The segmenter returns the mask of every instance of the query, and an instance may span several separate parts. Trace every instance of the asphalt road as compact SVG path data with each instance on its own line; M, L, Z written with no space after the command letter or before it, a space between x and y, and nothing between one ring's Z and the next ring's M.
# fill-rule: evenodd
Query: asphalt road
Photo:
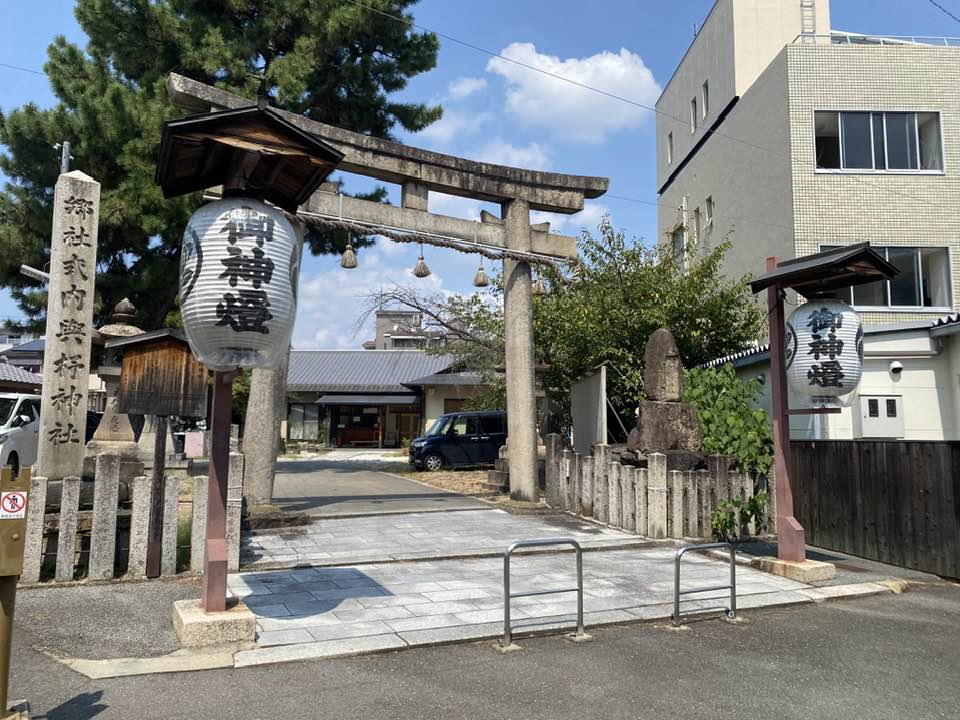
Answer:
M485 508L489 506L475 499L435 488L381 471L377 466L408 468L401 457L394 463L359 462L354 460L339 460L335 451L320 459L278 462L274 498L274 502L285 510L298 511L321 517L392 512L412 512Z
M43 639L23 631L16 636L11 698L29 697L35 717L56 720L100 718L228 718L449 719L678 718L803 718L956 718L960 702L960 588L954 584L845 602L746 613L743 625L708 619L681 631L648 625L598 629L593 642L575 645L557 637L522 640L523 651L501 656L486 643L425 648L381 655L253 668L90 681L31 648Z

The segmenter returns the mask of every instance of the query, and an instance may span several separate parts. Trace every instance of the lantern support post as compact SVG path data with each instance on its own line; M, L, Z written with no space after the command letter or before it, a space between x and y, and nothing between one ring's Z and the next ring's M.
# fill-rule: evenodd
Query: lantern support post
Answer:
M226 525L231 411L232 407L232 387L234 371L214 371L211 416L211 452L208 488L207 516L202 584L201 604L204 612L221 612L226 610L227 568Z
M146 575L149 579L161 576L162 554L162 538L163 516L165 485L164 478L166 451L167 415L155 416L155 436L151 482L152 488L150 510L149 529L146 564Z
M769 333L770 339L771 386L773 419L775 490L778 558L785 561L800 562L805 561L805 531L795 517L790 469L790 436L788 402L785 366L784 309L784 289L778 283L767 288ZM767 271L775 270L780 258L771 257L767 259Z

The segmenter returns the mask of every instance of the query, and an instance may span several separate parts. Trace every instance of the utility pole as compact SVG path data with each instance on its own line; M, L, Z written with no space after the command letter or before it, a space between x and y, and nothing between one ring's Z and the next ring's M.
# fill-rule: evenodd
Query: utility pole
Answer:
M61 150L61 156L60 173L63 174L69 172L70 166L70 160L73 159L70 153L71 146L69 141L66 140L53 146L55 148Z

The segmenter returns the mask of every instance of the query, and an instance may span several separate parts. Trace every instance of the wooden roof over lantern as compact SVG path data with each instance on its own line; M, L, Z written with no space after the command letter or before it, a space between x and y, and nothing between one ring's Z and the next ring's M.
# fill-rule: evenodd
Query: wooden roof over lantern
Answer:
M257 105L190 116L164 123L156 180L167 198L218 186L250 192L290 212L295 212L325 180L343 158L343 154L325 142L293 125L276 110L262 102Z
M748 284L754 294L772 286L792 289L808 299L828 291L892 278L900 271L871 248L869 241L852 245L836 248L786 261L780 262L776 268L756 278Z

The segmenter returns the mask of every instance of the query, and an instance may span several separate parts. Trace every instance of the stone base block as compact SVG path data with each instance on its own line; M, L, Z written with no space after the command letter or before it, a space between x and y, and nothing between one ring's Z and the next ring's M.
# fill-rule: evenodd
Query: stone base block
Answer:
M487 475L487 485L491 487L496 487L502 490L509 490L509 473L497 470L490 470Z
M240 642L251 642L255 640L256 630L256 617L244 603L240 602L223 612L206 613L202 610L199 599L175 601L173 611L173 621L178 638L182 647L208 647Z
M661 402L644 400L639 403L637 425L630 433L627 440L627 449L636 453L644 454L672 450L685 450L693 453L699 452L703 445L703 432L694 406L676 402Z
M757 558L756 564L761 570L799 582L806 583L832 580L836 574L836 568L834 564L820 561L808 560L801 562L784 561L776 558Z

